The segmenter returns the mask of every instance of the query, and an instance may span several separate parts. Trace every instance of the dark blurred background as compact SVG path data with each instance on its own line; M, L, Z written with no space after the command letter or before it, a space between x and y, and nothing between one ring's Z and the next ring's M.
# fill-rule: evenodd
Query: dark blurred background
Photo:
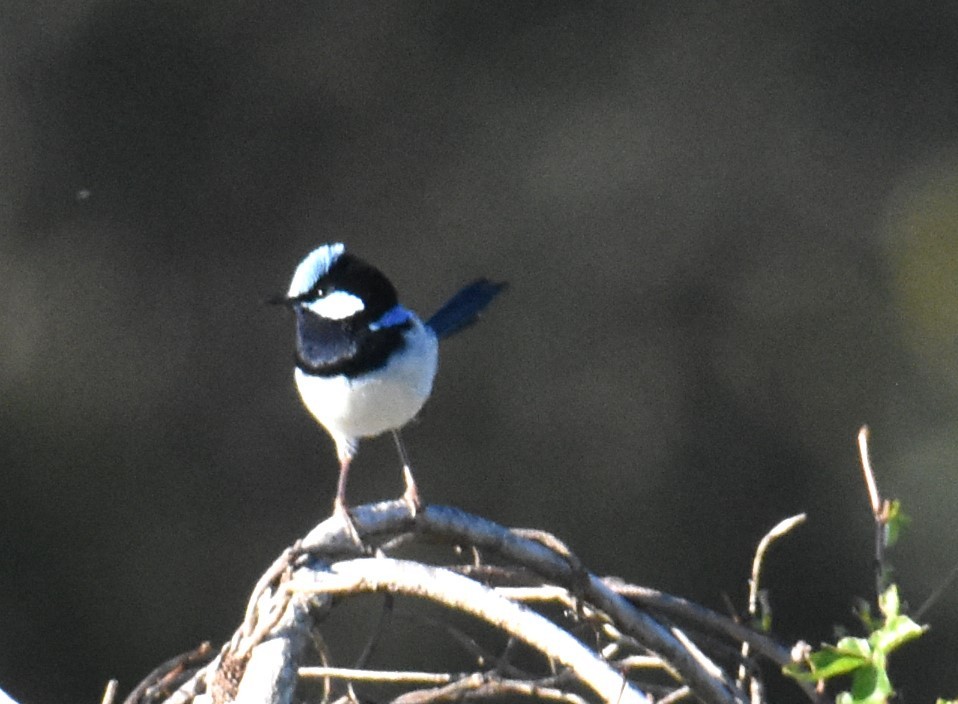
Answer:
M426 500L456 505L506 524L554 530L594 569L674 592L724 611L723 593L743 607L753 546L778 519L807 510L809 523L774 547L765 565L777 630L785 639L831 639L833 624L853 625L852 598L873 596L872 525L854 443L857 429L868 422L880 488L903 502L913 526L891 555L906 601L917 608L958 561L956 463L958 411L958 15L951 2L382 3L6 0L0 16L0 685L26 704L99 701L106 679L119 676L125 691L159 662L204 640L228 638L256 578L280 550L329 511L337 472L331 443L300 405L292 380L292 320L261 301L284 291L297 261L318 243L340 239L392 277L408 306L427 314L460 284L479 274L510 281L512 287L477 327L445 344L435 394L406 437ZM958 695L958 587L952 587L923 618L933 629L894 660L893 677L907 703ZM364 442L349 489L354 502L398 496L402 487L394 448L385 439Z

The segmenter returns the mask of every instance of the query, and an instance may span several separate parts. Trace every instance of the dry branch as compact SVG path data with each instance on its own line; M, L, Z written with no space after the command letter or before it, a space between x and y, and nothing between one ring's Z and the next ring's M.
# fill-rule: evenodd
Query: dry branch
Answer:
M137 688L126 704L216 704L235 701L247 704L290 704L294 701L331 701L334 689L363 700L353 688L389 687L377 700L416 703L502 698L578 703L589 701L621 702L676 701L691 696L709 704L743 704L749 700L731 675L742 663L737 649L746 641L756 655L778 667L788 661L788 650L768 638L713 612L669 595L589 573L575 555L553 536L536 531L513 530L446 506L428 506L413 517L404 502L386 502L353 509L353 523L364 544L353 543L339 518L326 519L276 560L256 584L242 624L213 660L184 673L178 659L177 691ZM463 672L411 672L401 666L369 665L381 641L409 637L394 634L388 616L395 603L426 602L440 606L456 622L437 630L447 643L470 656ZM390 595L358 664L334 662L338 646L324 635L324 620L347 603L370 592ZM442 553L427 563L400 555L418 547ZM470 633L462 615L483 627ZM150 681L170 681L160 667ZM414 651L422 646L402 640L404 648ZM313 693L317 681L324 683L323 693ZM748 672L759 673L758 664L749 662Z

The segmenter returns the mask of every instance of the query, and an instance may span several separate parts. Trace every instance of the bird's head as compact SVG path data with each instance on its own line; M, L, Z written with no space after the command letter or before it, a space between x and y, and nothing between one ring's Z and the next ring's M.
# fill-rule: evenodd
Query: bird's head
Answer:
M286 295L272 299L272 303L282 304L304 312L308 312L327 320L344 321L348 320L368 324L378 320L386 313L396 307L398 302L397 294L392 284L379 270L360 259L346 252L343 243L321 245L308 254L296 268Z

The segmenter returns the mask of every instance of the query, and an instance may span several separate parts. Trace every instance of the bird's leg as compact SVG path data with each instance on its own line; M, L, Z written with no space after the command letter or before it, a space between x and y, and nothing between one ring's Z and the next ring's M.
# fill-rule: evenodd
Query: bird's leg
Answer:
M413 516L418 513L422 505L418 489L414 480L409 459L405 447L398 429L394 429L392 433L403 467L403 472L405 484L405 490L403 496L403 501L408 505Z
M348 517L348 512L346 502L346 488L351 459L348 455L340 458L340 468L337 487L337 492L334 501L334 513Z
M337 492L334 501L333 513L343 521L348 535L356 544L362 546L362 541L356 528L348 512L346 500L346 487L350 465L355 452L350 446L338 447L338 452L340 463L340 469L337 487Z

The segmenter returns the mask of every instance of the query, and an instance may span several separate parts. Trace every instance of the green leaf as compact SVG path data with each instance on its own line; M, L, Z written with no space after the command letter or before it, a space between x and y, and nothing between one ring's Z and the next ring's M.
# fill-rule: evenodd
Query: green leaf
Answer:
M826 649L832 649L845 656L856 657L866 660L871 657L872 649L871 645L865 638L849 637L841 638L835 646L825 645L822 652Z
M878 600L879 608L887 619L895 617L900 613L900 600L897 585L892 583L883 593L879 595Z
M886 670L882 667L869 665L859 669L854 673L851 690L851 702L858 704L884 704L893 692Z
M853 611L867 630L871 632L880 628L881 622L872 612L870 603L866 600L856 596L853 600Z
M836 647L825 643L821 649L810 654L807 659L807 671L799 664L789 665L784 668L786 673L802 681L808 681L812 682L831 678L850 673L870 662L871 648L869 644L865 639L847 637L840 640Z
M782 667L783 674L802 682L814 682L818 680L806 669L804 663L788 663Z
M898 615L888 619L881 629L871 634L869 641L872 647L877 651L887 654L898 648L903 644L919 637L924 633L925 628L913 621L910 617L903 615Z
M884 522L884 533L883 537L885 545L888 547L894 546L898 540L902 531L911 523L911 518L902 511L900 502L896 499L888 503L887 512Z

